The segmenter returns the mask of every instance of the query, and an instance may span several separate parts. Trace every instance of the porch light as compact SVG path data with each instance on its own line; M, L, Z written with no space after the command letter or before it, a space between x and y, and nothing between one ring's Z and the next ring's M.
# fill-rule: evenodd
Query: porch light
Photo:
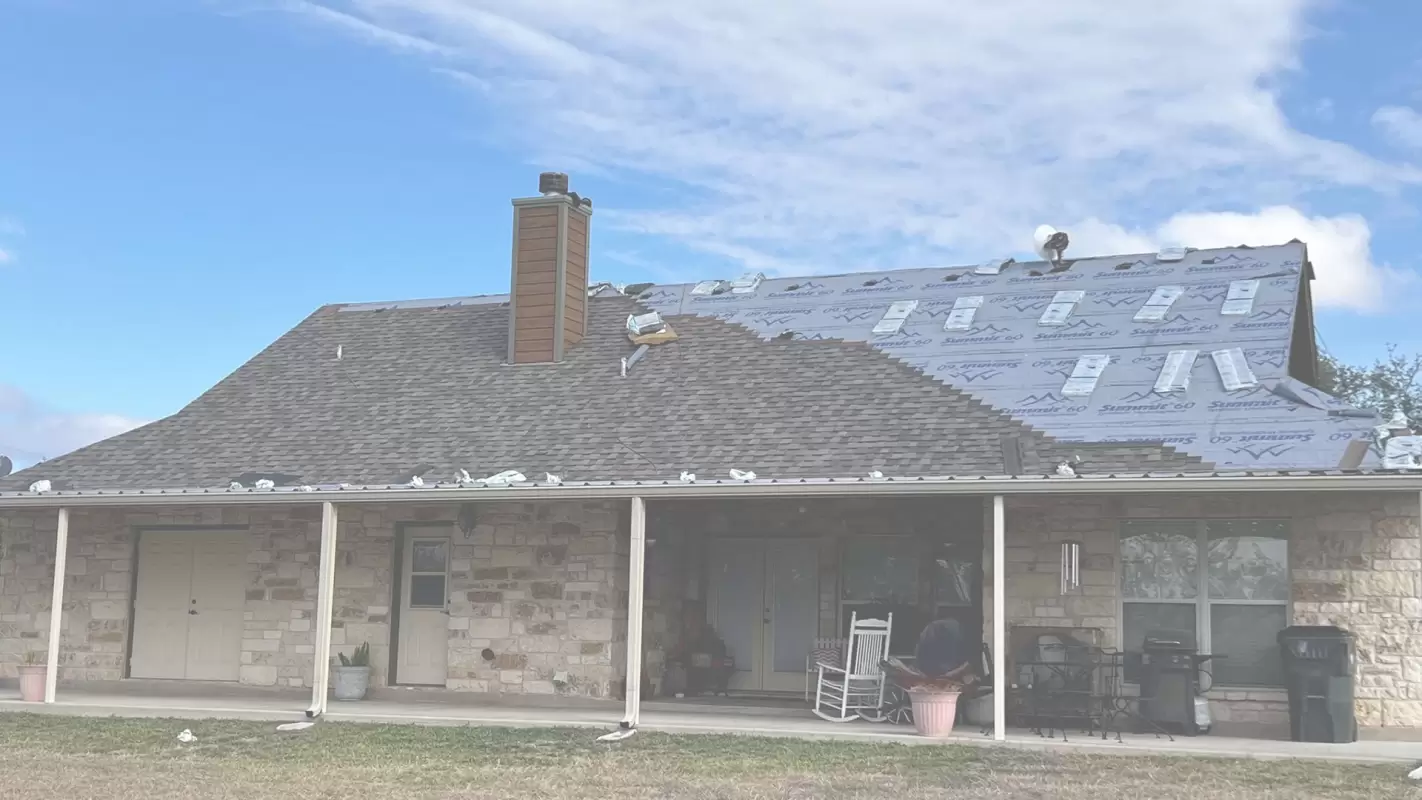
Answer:
M1082 544L1076 541L1066 541L1061 543L1061 563L1060 582L1061 594L1065 595L1077 592L1080 587L1080 564Z

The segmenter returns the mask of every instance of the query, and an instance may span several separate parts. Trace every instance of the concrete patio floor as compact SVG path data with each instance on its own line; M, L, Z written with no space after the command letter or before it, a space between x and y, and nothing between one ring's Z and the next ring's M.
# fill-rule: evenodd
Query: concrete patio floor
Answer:
M1185 755L1269 759L1316 759L1362 762L1415 764L1422 761L1422 742L1366 740L1347 744L1308 743L1211 735L1168 739L1148 734L1125 733L1121 742L1069 732L1069 740L1046 738L1022 729L1009 729L1007 743L995 743L973 726L962 728L949 739L927 739L916 735L911 726L856 722L839 724L822 721L803 708L749 707L650 701L643 705L640 729L675 734L728 734L922 745L945 743L976 746L1006 746L1024 749L1124 754ZM0 711L103 717L210 719L282 722L303 720L309 695L244 690L231 687L202 687L201 694L190 686L167 692L121 685L116 688L62 688L54 705L21 702L14 690L0 690ZM605 731L615 728L622 715L621 702L583 700L560 707L483 703L477 696L463 695L458 703L440 701L447 693L413 693L407 698L389 699L390 691L378 698L357 702L330 702L325 719L335 722L506 727L581 727Z

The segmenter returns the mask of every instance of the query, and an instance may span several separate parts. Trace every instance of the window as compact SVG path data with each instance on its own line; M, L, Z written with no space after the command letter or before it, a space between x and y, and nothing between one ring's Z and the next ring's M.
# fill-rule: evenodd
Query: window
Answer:
M1288 624L1288 523L1276 520L1223 520L1202 522L1174 521L1129 522L1124 525L1120 542L1123 649L1139 653L1148 634L1156 630L1185 631L1206 652L1226 657L1206 665L1216 686L1281 686L1282 674L1276 643L1276 633ZM1127 680L1139 679L1135 664L1128 664Z
M932 618L949 616L960 618L975 609L980 600L977 561L958 557L964 554L943 547L943 553L934 559L929 543L917 538L902 536L863 536L846 539L842 556L840 590L842 635L847 635L851 615L881 618L888 613L893 613L892 653L899 654L912 653L922 629ZM931 589L936 612L920 606L929 602ZM930 559L934 562L930 573L925 573L922 568Z

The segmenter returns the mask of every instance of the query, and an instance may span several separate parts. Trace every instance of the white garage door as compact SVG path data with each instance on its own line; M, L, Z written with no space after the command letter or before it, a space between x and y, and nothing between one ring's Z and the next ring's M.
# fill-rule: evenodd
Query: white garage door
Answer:
M240 662L246 565L249 540L247 533L148 532L140 536L131 675L136 678L163 678L220 681L237 681Z

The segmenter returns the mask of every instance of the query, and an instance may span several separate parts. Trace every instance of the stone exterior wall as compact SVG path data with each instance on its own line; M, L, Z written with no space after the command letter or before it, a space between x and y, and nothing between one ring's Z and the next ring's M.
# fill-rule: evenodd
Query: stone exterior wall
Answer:
M1118 647L1120 590L1119 535L1123 521L1156 519L1286 519L1290 520L1291 624L1332 624L1355 632L1358 642L1357 712L1360 725L1422 727L1422 541L1418 528L1419 504L1416 494L1357 494L1080 497L1024 497L1008 499L1006 555L1008 624L1100 628L1105 646ZM1217 721L1277 725L1288 722L1286 698L1282 690L1220 688L1210 693ZM1080 594L1062 597L1059 585L1060 542L1069 540L1083 543ZM991 638L991 539L985 540L985 637Z
M458 506L340 506L331 656L371 643L373 686L387 685L391 648L392 585L398 534L402 529L433 525L452 537L448 689L502 693L563 693L599 697L611 695L625 665L627 562L625 520L611 503L480 504L478 525L466 536L457 526ZM309 687L314 657L314 621L320 544L320 507L311 506L176 509L145 513L79 509L71 513L59 681L63 682L116 680L125 676L138 536L147 529L241 530L250 538L239 678L244 686ZM56 513L0 513L0 676L11 678L28 653L42 661L46 647L54 558ZM486 647L496 654L491 662L482 657Z

